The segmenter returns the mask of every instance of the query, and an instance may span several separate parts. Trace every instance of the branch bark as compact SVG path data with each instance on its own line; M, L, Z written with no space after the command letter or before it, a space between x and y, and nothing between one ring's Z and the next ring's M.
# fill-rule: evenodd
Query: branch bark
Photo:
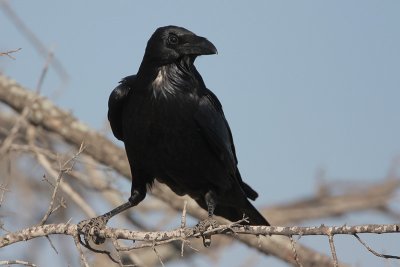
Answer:
M347 226L327 226L323 225L319 226L305 227L291 226L293 227L269 226L245 226L232 223L231 224L221 225L216 228L207 231L202 234L214 235L221 234L267 236L273 235L290 237L296 235L300 236L319 235L329 236L340 235L352 235L366 233L381 234L396 233L400 233L400 224L388 224L384 225L374 224ZM113 228L106 227L105 229L101 230L98 235L105 238L148 242L147 245L140 244L124 250L134 249L149 246L149 247L166 243L178 240L185 240L197 237L201 235L195 228L182 227L174 230L149 232L141 231L133 231L125 229ZM40 237L45 237L50 235L59 234L69 235L73 237L79 234L76 224L68 224L62 223L60 224L50 224L33 226L19 231L6 234L0 238L0 248L11 245L18 242L25 241Z
M232 224L221 225L216 228L204 232L204 234L216 235L219 234L237 234L263 236L269 236L274 235L290 237L296 235L300 236L321 235L327 236L340 235L350 235L367 233L379 234L400 233L400 224L385 224L387 225L372 224L349 226L327 226L323 225L319 226L304 227L294 226L289 227L273 226L244 226L231 223ZM152 232L140 231L134 231L123 229L106 227L105 229L99 231L99 237L118 239L149 242L150 247L158 242L171 242L177 240L199 237L201 234L196 232L195 228L180 228L168 231L156 231ZM61 223L59 224L49 224L33 226L19 231L6 234L0 238L0 248L11 245L18 242L25 241L40 237L44 237L50 235L61 234L73 236L78 235L77 224Z

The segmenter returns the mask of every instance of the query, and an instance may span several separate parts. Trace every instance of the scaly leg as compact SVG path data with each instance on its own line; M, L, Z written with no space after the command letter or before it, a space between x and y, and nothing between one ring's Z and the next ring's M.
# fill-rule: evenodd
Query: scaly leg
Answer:
M81 221L78 225L78 229L79 233L83 234L86 244L89 244L89 240L91 240L97 245L101 244L105 242L105 238L97 236L100 230L104 229L108 221L114 216L140 203L144 198L146 194L144 190L140 191L134 190L131 196L127 202L100 216L93 218Z
M217 202L216 201L216 197L215 192L211 190L207 192L205 196L205 200L207 205L208 214L208 218L199 222L196 226L195 229L202 234L203 240L203 245L208 248L211 244L211 235L203 235L204 232L212 229L218 227L218 223L213 217Z

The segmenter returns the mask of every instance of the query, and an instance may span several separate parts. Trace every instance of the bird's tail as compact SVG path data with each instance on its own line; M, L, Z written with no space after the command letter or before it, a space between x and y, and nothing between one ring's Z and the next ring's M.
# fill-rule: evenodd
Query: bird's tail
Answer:
M248 201L247 202L247 206L245 210L243 210L244 216L248 218L249 218L249 224L252 225L262 225L267 226L271 225L269 223L259 211Z
M252 204L248 201L247 202L245 208L241 208L229 206L225 206L217 205L216 209L215 210L215 214L224 217L229 220L233 222L238 221L244 218L248 218L249 223L243 223L241 224L258 225L269 226L270 224L269 223Z

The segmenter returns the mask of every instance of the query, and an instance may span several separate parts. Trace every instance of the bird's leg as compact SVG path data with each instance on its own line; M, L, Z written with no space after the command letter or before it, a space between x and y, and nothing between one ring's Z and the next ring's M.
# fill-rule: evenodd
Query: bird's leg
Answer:
M209 247L211 244L211 235L203 235L204 232L212 229L218 227L218 222L214 219L213 220L214 211L216 207L216 197L215 192L211 190L207 192L205 196L205 200L207 205L208 214L208 218L204 220L199 222L196 226L195 229L202 234L203 239L203 243L205 247Z
M216 197L214 192L210 190L210 191L207 192L205 196L205 200L207 205L208 211L208 218L212 218L216 205L216 201L215 199Z
M114 216L134 206L135 206L143 200L146 194L136 190L134 190L131 196L127 202L100 216L93 218L81 221L78 225L78 229L79 233L83 234L86 244L89 244L89 240L92 240L97 245L101 244L105 242L105 238L98 236L100 230L104 229L108 221ZM89 238L90 235L90 239Z

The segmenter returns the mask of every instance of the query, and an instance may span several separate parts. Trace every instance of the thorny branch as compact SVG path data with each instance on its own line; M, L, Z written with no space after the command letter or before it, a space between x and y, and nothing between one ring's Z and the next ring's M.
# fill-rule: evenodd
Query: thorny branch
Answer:
M83 152L84 148L83 142L80 147L78 152L71 158L66 161L62 166L59 171L59 172L58 176L56 180L56 184L54 187L53 193L51 199L50 204L46 213L40 223L40 225L44 225L51 214L55 211L54 207L54 203L57 192L62 179L63 175L69 172L73 169L74 164L74 160ZM69 167L68 165L72 162L72 163Z
M400 232L400 225L396 224L380 225L371 224L365 225L345 226L325 226L325 225L310 227L302 227L294 226L290 227L272 226L257 226L239 225L240 221L238 222L219 226L203 233L209 235L215 235L222 234L235 235L239 234L243 235L268 236L277 235L290 237L295 236L323 235L328 237L333 244L333 235L353 235L358 237L358 234L366 233L383 234ZM117 240L119 239L145 242L139 246L133 246L128 249L135 249L144 246L149 246L151 247L177 240L184 240L197 237L201 235L195 228L185 228L183 232L181 228L175 230L167 231L146 232L142 231L133 231L124 229L112 228L108 227L98 232L99 237L109 238ZM0 238L0 248L11 245L18 242L25 241L40 237L57 234L69 235L73 237L78 235L77 225L68 223L66 224L63 223L59 224L50 224L34 226L16 232L8 233ZM387 257L398 258L398 256L385 255Z

